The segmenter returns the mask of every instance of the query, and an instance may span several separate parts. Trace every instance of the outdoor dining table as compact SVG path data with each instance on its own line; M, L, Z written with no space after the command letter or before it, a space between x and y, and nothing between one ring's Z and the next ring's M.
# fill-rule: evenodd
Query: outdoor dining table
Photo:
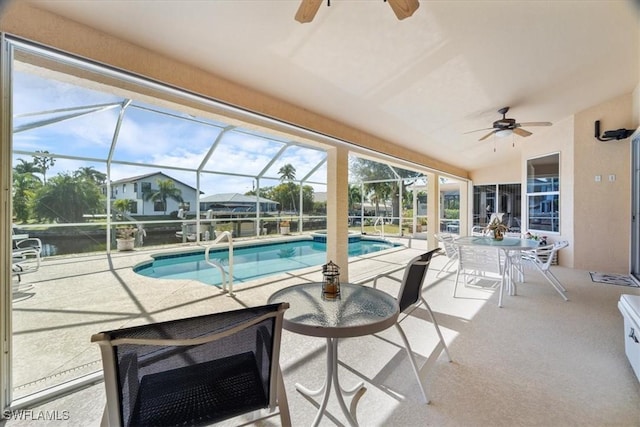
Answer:
M504 255L503 274L506 282L509 295L516 295L516 285L513 276L513 271L514 267L512 257L514 252L530 251L539 247L539 242L531 239L523 239L511 237L504 237L501 241L488 236L463 236L454 240L454 244L479 247L489 250L494 249L503 251Z
M281 289L270 296L269 303L288 302L291 306L284 315L283 328L294 333L326 339L326 374L324 383L318 390L311 390L299 384L295 384L298 391L308 396L316 396L323 395L323 399L312 425L317 426L325 412L332 384L339 404L350 425L357 426L356 411L357 402L366 390L362 382L347 391L340 386L338 375L338 340L342 338L363 336L379 332L393 325L396 321L399 314L399 307L395 298L385 292L367 286L345 283L340 284L340 295L333 299L323 296L322 283L304 283ZM343 396L353 396L350 408L346 406Z

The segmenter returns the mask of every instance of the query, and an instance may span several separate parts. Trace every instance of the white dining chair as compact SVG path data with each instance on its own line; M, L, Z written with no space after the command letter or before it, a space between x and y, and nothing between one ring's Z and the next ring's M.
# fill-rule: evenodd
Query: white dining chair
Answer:
M558 251L568 246L570 242L566 241L559 241L548 245L540 247L531 251L523 252L522 260L524 265L540 272L544 277L562 297L565 301L569 301L566 295L566 290L562 284L550 270L551 265Z
M458 245L458 266L454 288L453 296L456 297L458 285L461 275L465 286L475 283L479 283L480 280L492 282L499 285L499 307L502 307L502 303L504 283L504 279L503 264L501 260L499 249L493 248L484 248L462 245Z
M454 242L454 238L451 234L447 233L440 233L435 235L435 237L438 241L442 243L446 257L448 258L447 262L441 268L436 275L438 278L442 272L448 270L453 264L457 262L458 258L458 252Z

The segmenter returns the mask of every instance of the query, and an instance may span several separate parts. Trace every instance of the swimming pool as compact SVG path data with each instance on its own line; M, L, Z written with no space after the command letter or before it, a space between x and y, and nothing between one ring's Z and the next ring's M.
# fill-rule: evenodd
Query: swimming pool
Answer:
M280 273L324 264L326 260L326 244L323 238L317 236L312 239L290 241L234 247L233 254L233 283L244 282ZM152 278L197 280L210 285L222 285L222 279L220 271L206 262L204 258L204 248L194 251L180 253L152 255L153 261L145 262L134 267L134 272ZM378 239L360 238L349 237L349 256L357 256L397 247L401 245ZM225 248L217 250L211 250L209 255L211 260L219 263L227 269L229 256L228 250Z

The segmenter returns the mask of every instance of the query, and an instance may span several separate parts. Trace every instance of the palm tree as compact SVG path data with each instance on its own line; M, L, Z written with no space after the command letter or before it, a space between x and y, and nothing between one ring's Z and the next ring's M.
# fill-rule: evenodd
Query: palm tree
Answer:
M278 172L281 181L291 181L295 179L296 171L295 167L290 164L286 164L280 168Z
M49 183L39 188L34 199L33 208L35 217L63 223L85 222L84 214L104 213L105 202L98 186L91 182L79 179L65 173L57 175L51 178Z
M176 187L174 182L170 179L164 179L166 180L159 179L157 181L158 189L150 191L144 194L144 200L147 201L162 202L163 206L164 214L166 215L167 204L167 200L170 199L174 200L179 203L183 203L183 199L181 195L181 190Z
M278 172L280 176L280 181L283 182L288 181L289 192L291 196L292 202L293 210L296 211L296 206L294 194L295 186L292 181L295 179L296 170L294 166L288 163L281 167Z
M38 167L38 171L43 174L43 181L45 185L47 183L46 176L47 170L51 168L55 164L55 160L52 156L48 156L49 152L45 150L45 151L36 150L36 153L43 154L38 156L33 156L34 160L34 164Z
M363 199L360 185L350 184L348 188L348 208L350 213L354 211L354 206L358 204L362 205Z
M128 199L118 199L113 202L113 208L120 212L120 214L123 218L131 209L131 207L134 202L134 200Z
M37 189L42 186L40 178L30 173L16 173L13 174L12 198L14 215L19 222L26 222L30 217L30 207L35 196Z
M16 159L21 163L14 165L14 174L28 174L32 176L39 181L42 182L41 178L37 176L36 177L35 173L41 173L40 168L33 162L28 162L23 159L19 158L20 159Z
M74 173L74 177L85 179L93 182L100 186L106 182L106 174L102 172L96 170L94 167L90 166L91 167L81 167L77 169Z

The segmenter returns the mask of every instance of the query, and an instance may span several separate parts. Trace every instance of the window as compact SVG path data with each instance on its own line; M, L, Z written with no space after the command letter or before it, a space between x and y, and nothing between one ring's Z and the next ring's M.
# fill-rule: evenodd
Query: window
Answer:
M559 174L559 153L549 155L529 160L527 162L527 202L528 228L533 231L559 232L559 199L560 195Z
M154 211L157 212L163 212L165 211L165 207L164 202L160 201L155 201L154 204Z
M491 213L495 212L496 206L496 193L497 189L495 184L483 185L474 186L473 205L473 226L487 226Z
M515 183L513 184L495 184L474 186L473 207L474 216L472 225L484 227L488 224L491 214L495 212L503 214L503 222L508 228L510 232L521 232L521 184Z
M122 187L122 192L123 194L126 193L126 184L123 184Z

